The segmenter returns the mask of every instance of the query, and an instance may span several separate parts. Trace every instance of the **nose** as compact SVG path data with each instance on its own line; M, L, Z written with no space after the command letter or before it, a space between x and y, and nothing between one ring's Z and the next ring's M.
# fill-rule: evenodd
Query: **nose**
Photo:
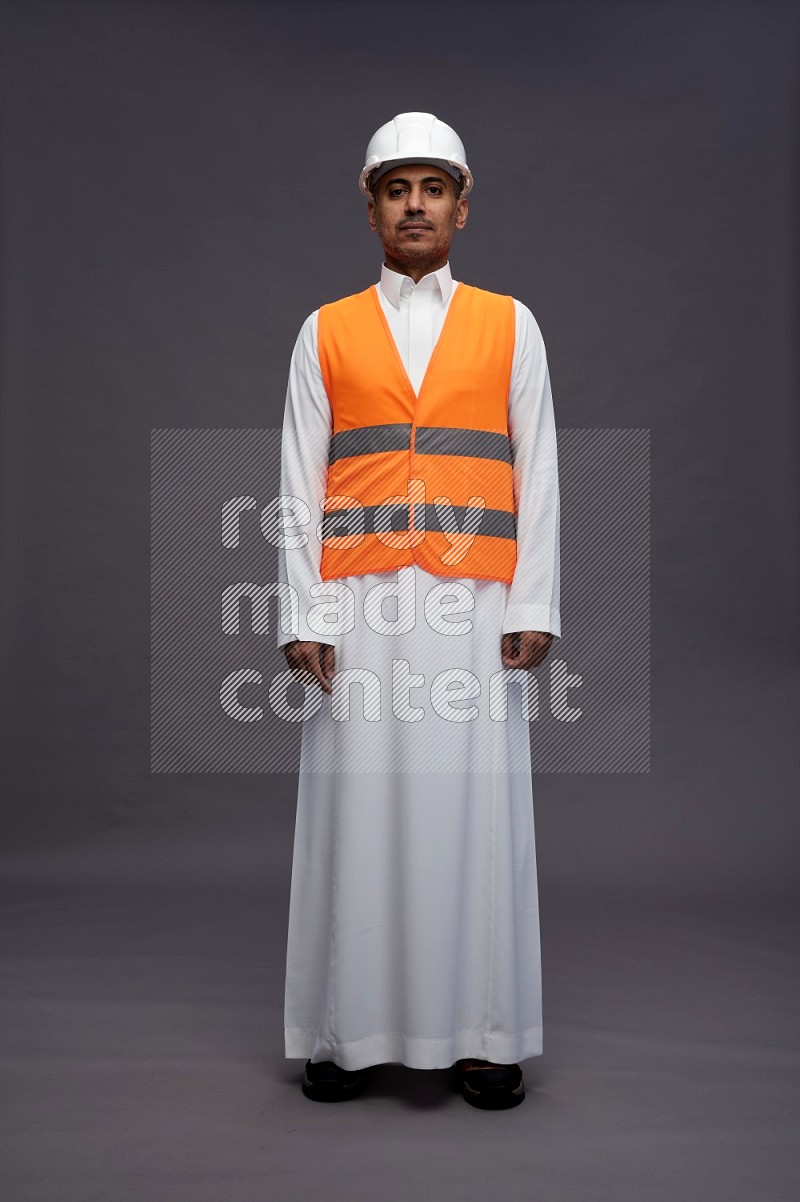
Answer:
M424 212L425 204L425 194L420 184L415 184L410 188L406 201L406 212L408 215L417 214Z

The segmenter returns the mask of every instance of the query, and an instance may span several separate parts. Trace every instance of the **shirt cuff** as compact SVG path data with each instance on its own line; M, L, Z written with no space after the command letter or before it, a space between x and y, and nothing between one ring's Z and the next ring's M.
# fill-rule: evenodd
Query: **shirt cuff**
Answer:
M549 632L557 637L561 637L560 611L556 608L545 604L518 603L507 605L502 628L502 634L529 631Z
M322 634L312 629L301 619L298 624L293 630L286 632L278 625L276 645L279 650L287 644L293 641L310 641L333 645L335 647L340 646L342 634Z

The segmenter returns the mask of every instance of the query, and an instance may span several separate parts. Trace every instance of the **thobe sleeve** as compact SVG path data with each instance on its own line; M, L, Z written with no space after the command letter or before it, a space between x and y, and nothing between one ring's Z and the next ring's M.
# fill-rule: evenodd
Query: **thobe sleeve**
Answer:
M320 504L326 493L329 446L332 422L330 405L320 369L317 341L317 311L306 319L299 333L290 363L281 446L281 497L290 499L287 514L284 500L283 531L297 541L302 534L306 536L301 546L278 547L278 580L293 589L290 631L278 627L277 647L296 639L336 643L336 636L323 637L306 624L308 609L317 602L310 592L312 585L321 583L320 568L322 547L316 532L324 514Z
M555 420L545 345L539 326L530 310L515 299L516 319L516 340L509 396L509 418L515 501L517 508L517 563L508 596L502 632L533 631L549 632L560 637L560 504Z

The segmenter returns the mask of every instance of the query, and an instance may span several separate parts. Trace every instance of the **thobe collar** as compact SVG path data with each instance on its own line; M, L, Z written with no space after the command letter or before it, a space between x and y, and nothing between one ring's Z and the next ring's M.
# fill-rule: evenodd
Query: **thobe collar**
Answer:
M381 269L380 288L392 305L399 310L401 297L416 290L432 290L439 293L444 303L449 299L453 286L453 281L448 260L443 267L422 277L416 285L410 277L394 271L383 264Z

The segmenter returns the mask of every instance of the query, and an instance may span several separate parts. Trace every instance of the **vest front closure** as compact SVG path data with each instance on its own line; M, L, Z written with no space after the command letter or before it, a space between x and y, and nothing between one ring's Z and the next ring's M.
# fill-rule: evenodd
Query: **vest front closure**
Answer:
M415 466L417 419L426 386L435 367L442 341L447 337L454 308L458 303L461 287L457 285L437 340L432 351L418 392L416 392L403 362L379 299L376 285L370 290L373 297L380 320L392 350L397 367L412 401L412 416L409 446L409 462L408 473L410 481L416 479L414 470ZM413 535L416 530L416 506L412 499L408 506L410 543L414 545Z

